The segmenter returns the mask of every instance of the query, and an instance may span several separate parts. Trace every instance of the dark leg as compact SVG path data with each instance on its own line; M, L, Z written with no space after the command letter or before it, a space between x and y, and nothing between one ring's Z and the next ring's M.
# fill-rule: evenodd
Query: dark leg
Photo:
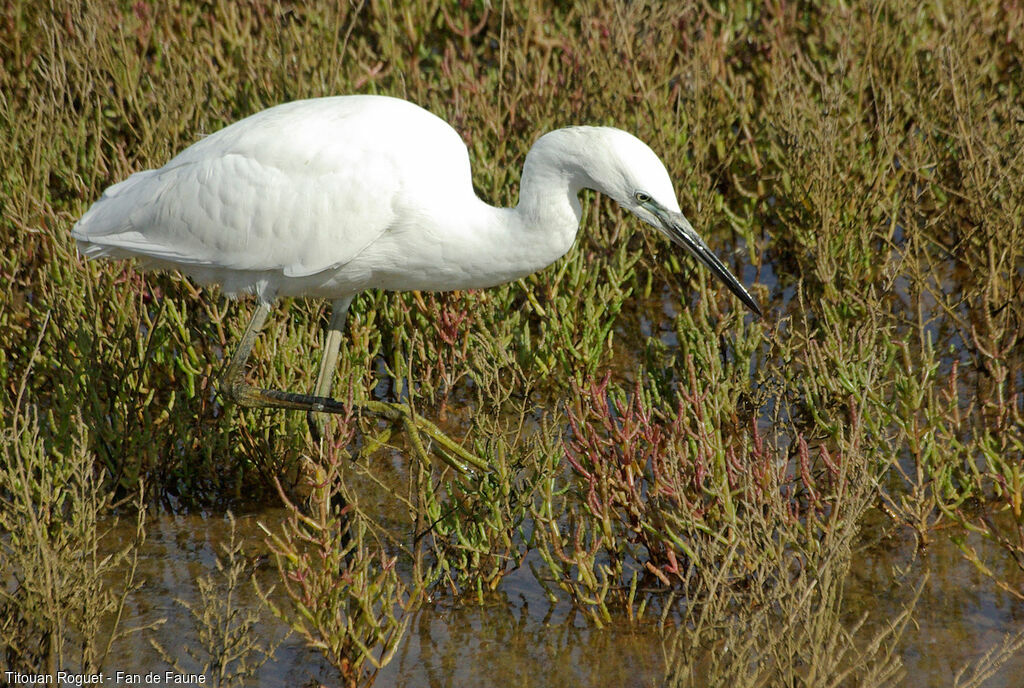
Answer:
M353 297L349 296L332 302L332 313L326 333L324 349L317 380L313 393L313 398L330 398L330 394L333 383L343 331L347 317L347 313ZM323 413L317 413L315 409L309 409L307 413L307 423L314 442L318 442L325 434L326 422L327 418Z
M222 393L230 400L243 406L255 408L274 408L324 411L330 413L345 413L343 405L333 399L254 387L244 381L245 367L256 339L265 322L270 310L270 304L260 303L244 333L241 343L233 356L219 385Z
M245 366L256 338L265 322L270 310L269 304L261 303L252 317L238 349L232 358L219 385L221 392L230 400L240 405L255 408L275 408L306 411L315 414L329 413L343 414L351 410L344 404L326 396L336 362L341 332L351 297L336 301L328 331L328 337L316 387L317 395L308 395L254 387L244 381ZM415 453L426 461L426 453L419 436L421 432L443 447L440 457L456 469L465 472L472 466L485 472L491 470L486 462L467 451L428 420L415 414L406 406L367 400L356 404L362 409L396 421L401 421L408 432ZM310 424L312 432L319 432L320 428L313 429L317 422L316 415Z

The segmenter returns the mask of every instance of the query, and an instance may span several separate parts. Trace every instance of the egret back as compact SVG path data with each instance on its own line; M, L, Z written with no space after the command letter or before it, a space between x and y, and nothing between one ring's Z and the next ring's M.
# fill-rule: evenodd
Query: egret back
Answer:
M414 220L407 215L429 213L429 205L442 205L453 192L473 194L468 153L458 134L445 121L404 100L374 96L343 96L288 103L257 113L197 142L159 169L140 172L108 188L71 231L85 256L137 257L150 267L173 267L204 281L223 282L231 291L254 287L245 280L301 278L345 265L391 228Z

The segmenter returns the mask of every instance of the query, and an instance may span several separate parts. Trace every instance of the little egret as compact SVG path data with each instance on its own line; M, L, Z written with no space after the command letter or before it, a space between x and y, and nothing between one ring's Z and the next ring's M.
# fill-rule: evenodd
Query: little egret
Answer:
M489 287L517 279L544 268L565 254L574 242L582 212L577 193L585 187L603 193L696 257L752 311L760 316L759 305L702 240L681 213L668 173L658 157L645 143L617 128L580 126L559 129L541 136L526 155L516 208L495 208L479 200L473 191L469 154L459 134L442 119L407 101L384 96L353 95L297 101L266 109L201 139L159 169L138 172L108 188L75 225L71 234L86 257L139 258L145 268L174 268L201 283L220 283L227 294L254 293L259 303L220 386L227 397L245 406L306 409L314 438L321 432L313 413L341 408L329 397L346 315L354 295L366 289L441 291ZM246 384L243 372L256 336L277 296L311 296L332 299L332 313L313 395L261 389Z

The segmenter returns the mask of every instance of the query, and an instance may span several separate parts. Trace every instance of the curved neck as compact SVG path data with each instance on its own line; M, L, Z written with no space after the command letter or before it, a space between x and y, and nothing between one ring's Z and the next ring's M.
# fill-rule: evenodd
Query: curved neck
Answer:
M586 170L585 159L587 148L575 129L560 129L548 133L536 141L526 156L520 183L519 203L512 211L515 217L516 230L524 241L536 241L547 245L550 257L546 265L564 254L571 246L575 238L583 212L577 195L584 188L594 188L595 184Z
M572 129L562 129L547 133L536 141L528 153L524 164L520 186L520 199L515 211L523 218L536 222L540 226L567 221L568 213L573 217L577 227L582 214L578 197L580 190L586 187L593 188L593 183L580 158L585 149L580 148Z
M470 191L472 199L442 220L445 230L437 234L445 264L458 265L458 275L453 276L451 288L487 287L524 277L548 266L572 248L583 212L577 195L582 188L595 186L584 168L586 146L581 147L570 128L548 133L537 141L527 155L521 179L519 201L514 208L496 208L481 201Z

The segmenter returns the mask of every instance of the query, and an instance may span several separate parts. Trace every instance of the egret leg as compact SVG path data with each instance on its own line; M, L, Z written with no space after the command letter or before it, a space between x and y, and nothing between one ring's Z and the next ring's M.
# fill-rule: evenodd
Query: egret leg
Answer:
M245 367L256 339L265 322L270 310L270 304L261 303L250 320L238 349L233 356L219 386L222 393L230 400L243 406L255 408L276 408L321 413L345 414L350 410L346 405L327 396L299 394L270 389L262 389L248 384L244 379ZM394 421L400 421L409 432L416 452L425 455L418 437L421 432L429 437L446 450L440 456L456 469L465 472L472 466L483 471L491 470L486 462L467 451L427 419L417 415L407 406L369 400L358 403L361 408ZM331 383L320 380L329 379L337 359L337 351L341 339L335 345L330 342L333 329L339 338L348 305L343 309L338 308L340 320L335 328L336 314L332 312L332 317L325 354L325 360L332 346L334 347L334 360L328 367L323 359L316 389L321 392L321 384L329 387Z
M265 323L270 310L270 305L261 302L252 316L240 343L220 381L219 387L222 393L230 400L241 405L249 406L253 400L251 392L256 391L244 382L244 370L257 336Z
M257 388L245 382L245 366L250 356L254 342L265 322L270 310L270 304L260 303L249 322L240 344L232 358L219 385L222 393L230 400L240 405L255 408L276 408L296 410L321 410L332 413L345 413L345 408L341 403L331 399L270 389Z
M353 299L352 295L333 302L331 316L326 332L324 349L313 396L320 398L329 398L334 378L343 331L347 317L347 313ZM307 423L314 442L319 442L325 433L327 416L310 408L307 413Z

